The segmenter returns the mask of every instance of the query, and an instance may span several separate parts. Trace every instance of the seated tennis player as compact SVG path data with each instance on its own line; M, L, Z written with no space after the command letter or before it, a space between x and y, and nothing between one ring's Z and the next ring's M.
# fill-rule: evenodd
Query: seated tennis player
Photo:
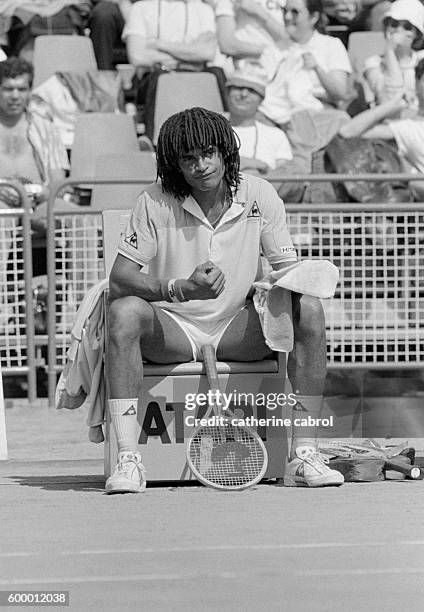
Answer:
M157 145L158 182L149 186L139 197L119 246L118 254L110 276L109 343L107 347L108 378L110 389L109 409L118 444L118 464L106 483L106 493L143 492L146 485L146 472L137 448L137 400L143 375L142 357L159 364L200 360L202 345L213 344L218 360L251 361L265 359L271 352L264 339L260 322L252 301L247 298L256 276L259 253L263 253L275 271L296 261L296 254L287 227L284 205L272 186L261 178L239 173L238 143L229 122L220 115L198 107L171 116L162 126ZM326 370L326 349L324 317L319 299L293 293L294 349L288 359L288 375L298 400L294 408L315 418L319 417ZM285 485L314 487L343 484L342 473L331 470L317 451L313 428L294 428L290 459L284 478Z

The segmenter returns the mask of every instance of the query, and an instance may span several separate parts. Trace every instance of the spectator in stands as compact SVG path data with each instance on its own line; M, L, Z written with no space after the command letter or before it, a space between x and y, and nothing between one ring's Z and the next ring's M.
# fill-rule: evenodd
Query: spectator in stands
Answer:
M33 77L33 66L25 60L12 57L0 63L0 159L1 177L12 178L23 183L38 203L47 199L49 181L64 179L65 170L69 167L66 151L49 117L28 109ZM15 190L3 186L0 190L0 208L19 206L19 197Z
M22 183L34 203L38 205L33 224L34 231L41 231L45 228L46 206L49 182L63 179L68 165L68 158L62 142L51 121L48 117L32 111L28 108L33 77L33 65L22 59L12 57L0 63L0 160L1 178L7 178ZM19 194L11 187L0 185L0 209L16 208L21 204ZM8 252L8 245L12 246L13 236L11 229L13 222L3 219L0 234L0 240L4 249ZM0 304L1 317L0 325L6 325L11 314L6 304ZM5 284L7 264L4 260L0 265L0 285ZM34 258L34 273L39 274L43 263ZM60 202L58 208L70 208L66 203Z
M416 117L403 119L393 119L408 103L403 92L399 92L387 101L354 117L339 130L339 135L345 138L357 137L382 139L389 140L394 139L397 145L400 154L405 161L405 171L424 173L424 59L421 59L415 69L416 92L418 103L418 111ZM418 180L413 186L420 200L424 197L424 184Z
M27 0L12 0L0 3L3 5L0 10L0 28L2 32L7 32L9 55L19 56L27 60L32 60L34 40L38 35L57 34L83 34L87 21L87 17L91 7L90 0L45 0L31 2Z
M160 65L167 69L175 69L181 62L199 67L213 61L216 53L215 17L212 7L201 0L143 0L134 4L130 9L123 33L123 38L126 43L127 52L130 63L136 66L140 69L138 73L151 71L156 65Z
M285 30L283 15L284 0L274 0L270 2L263 0L216 0L215 10L218 42L220 50L229 60L222 66L229 76L235 68L239 68L244 59L258 59L269 78L273 75L281 57L281 50L287 47L289 43Z
M390 7L384 18L385 48L383 56L372 56L365 61L364 68L364 76L374 98L374 103L380 104L395 96L400 92L404 92L410 111L416 112L418 105L415 93L415 84L414 69L418 62L424 55L424 51L418 52L414 51L414 47L422 42L424 30L424 7L419 0L396 0Z
M114 58L115 50L119 49L122 55L121 60L126 60L125 53L125 46L121 39L124 26L132 5L137 0L92 0L93 8L90 15L88 24L90 29L90 35L93 45L98 67L101 70L112 70L114 67Z
M235 72L227 82L228 94L229 120L240 141L241 170L258 172L265 175L268 171L293 158L290 144L284 132L278 128L256 121L256 112L265 95L265 90L267 79L259 64L245 63L242 70Z
M290 143L285 133L275 126L267 125L256 120L256 114L259 106L264 97L267 80L266 74L258 62L245 62L242 69L236 71L227 82L228 96L229 121L238 137L240 142L240 169L272 181L276 178L280 178L282 174L299 173L304 173L308 169L298 160L294 159ZM277 188L279 195L287 201L298 201L303 191L303 185L284 182Z
M328 19L327 26L339 26L341 30L332 32L332 35L337 36L343 43L347 47L349 35L352 31L382 30L382 19L383 15L390 7L390 0L323 0L323 6L324 12Z
M350 85L349 78L351 67L347 52L339 39L321 33L323 16L321 0L287 0L284 15L286 30L291 40L291 44L283 56L273 78L267 87L265 99L260 107L261 114L280 126L288 122L296 111L305 109L316 112L329 108L335 109L341 103L347 101L350 95Z

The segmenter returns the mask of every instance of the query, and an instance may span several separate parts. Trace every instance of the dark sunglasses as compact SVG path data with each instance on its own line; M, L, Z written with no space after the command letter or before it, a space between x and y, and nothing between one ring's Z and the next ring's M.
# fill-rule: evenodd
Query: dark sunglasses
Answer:
M400 26L404 29L408 31L413 31L414 27L409 21L405 20L397 20L391 17L388 17L386 21L386 25L391 27L396 28Z

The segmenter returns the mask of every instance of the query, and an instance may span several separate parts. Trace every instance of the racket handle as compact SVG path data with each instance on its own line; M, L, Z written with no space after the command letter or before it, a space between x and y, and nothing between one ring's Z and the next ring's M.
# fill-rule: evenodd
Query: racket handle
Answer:
M203 345L202 348L202 352L204 365L209 385L212 390L218 389L218 375L216 365L215 350L212 345Z
M415 480L422 479L423 476L420 467L416 465L411 465L406 463L400 459L394 457L385 460L385 469L390 469L404 474L408 477Z

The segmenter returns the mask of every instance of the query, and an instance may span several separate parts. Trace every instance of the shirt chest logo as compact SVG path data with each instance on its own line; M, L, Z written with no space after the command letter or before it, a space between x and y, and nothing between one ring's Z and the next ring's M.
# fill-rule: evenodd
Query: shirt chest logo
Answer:
M255 199L247 215L247 218L259 218L261 217L261 213L260 211L257 203Z
M136 249L137 249L138 245L138 241L136 232L135 232L129 236L127 236L124 238L124 242L128 244L130 246Z

